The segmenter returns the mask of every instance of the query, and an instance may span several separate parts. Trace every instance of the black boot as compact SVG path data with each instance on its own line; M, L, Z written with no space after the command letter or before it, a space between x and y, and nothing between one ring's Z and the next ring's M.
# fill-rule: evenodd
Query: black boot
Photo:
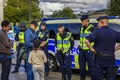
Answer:
M10 73L18 73L20 71L17 70L15 70Z
M45 72L45 76L49 76L49 72Z
M71 74L70 74L68 75L67 76L67 80L71 80Z
M80 80L85 80L85 78L81 78Z
M62 78L62 80L66 80L66 78Z

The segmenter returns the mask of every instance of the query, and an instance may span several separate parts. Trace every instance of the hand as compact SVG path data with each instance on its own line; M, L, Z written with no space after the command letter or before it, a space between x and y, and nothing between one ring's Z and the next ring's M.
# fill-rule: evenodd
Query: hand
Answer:
M97 53L94 48L91 48L90 51L95 54Z

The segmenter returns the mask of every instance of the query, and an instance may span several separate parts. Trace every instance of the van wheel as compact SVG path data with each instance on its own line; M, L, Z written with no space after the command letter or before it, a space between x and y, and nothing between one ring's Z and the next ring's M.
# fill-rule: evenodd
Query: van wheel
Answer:
M51 71L57 71L58 70L58 66L56 60L53 56L49 56L49 67Z
M115 71L116 75L116 80L120 80L120 74L118 74L118 68L120 67L116 67Z

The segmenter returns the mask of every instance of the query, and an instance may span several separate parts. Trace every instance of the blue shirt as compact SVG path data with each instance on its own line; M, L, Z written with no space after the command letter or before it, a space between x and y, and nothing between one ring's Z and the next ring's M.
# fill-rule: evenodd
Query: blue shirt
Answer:
M32 48L33 46L33 42L36 38L37 40L37 36L35 31L30 28L28 28L25 32L24 36L25 42L26 49L27 48Z
M113 54L115 50L115 46L116 42L120 43L120 33L117 32L111 29L107 26L105 26L99 29L96 29L93 33L86 37L86 39L90 41L90 42L94 42L94 49L98 52L102 52L105 53L103 52Z
M17 33L19 31L19 27L18 26L14 26L14 33Z

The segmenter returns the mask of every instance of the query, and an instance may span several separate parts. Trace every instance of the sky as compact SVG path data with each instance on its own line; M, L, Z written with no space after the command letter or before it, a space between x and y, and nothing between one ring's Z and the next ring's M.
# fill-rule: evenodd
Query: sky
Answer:
M64 9L62 8L68 7L72 8L75 14L80 13L82 10L84 12L89 11L93 11L97 10L106 9L107 8L106 4L107 6L107 1L109 0L41 0L39 6L44 12L45 15L51 15L54 11L58 11Z

